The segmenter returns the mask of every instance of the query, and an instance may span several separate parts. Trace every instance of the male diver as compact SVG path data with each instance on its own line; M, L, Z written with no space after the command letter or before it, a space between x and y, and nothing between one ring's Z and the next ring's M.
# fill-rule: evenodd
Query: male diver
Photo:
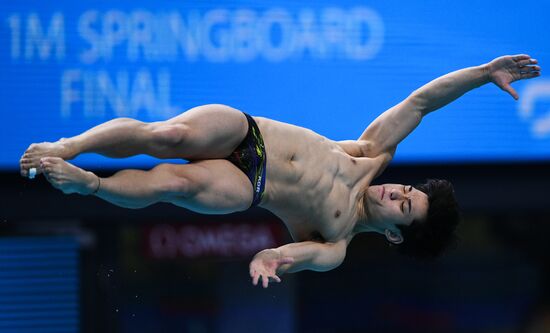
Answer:
M167 202L203 214L223 214L246 210L252 206L259 206L272 212L284 222L295 242L257 253L250 264L250 274L255 286L260 280L265 288L270 281L280 282L280 274L304 270L325 271L338 267L345 258L347 246L355 235L362 232L375 232L383 235L402 252L419 257L435 257L446 249L453 241L458 218L458 210L451 183L444 180L430 180L418 186L395 184L372 185L373 179L382 172L393 158L397 145L418 126L424 116L446 105L473 89L492 82L517 100L519 96L509 83L540 76L540 68L536 60L525 54L497 58L489 63L456 71L436 79L416 90L404 100L383 113L371 123L357 140L333 141L308 129L261 117L254 117L224 105L207 105L196 107L166 121L148 123L126 118L118 118L99 125L79 135L52 143L31 144L20 160L21 174L26 177L30 170L43 174L52 186L68 194L94 195L115 205L130 208L141 208L159 202ZM115 159L140 154L147 154L160 159L177 158L188 160L187 164L160 164L148 171L122 170L104 179L66 162L83 153L98 153Z

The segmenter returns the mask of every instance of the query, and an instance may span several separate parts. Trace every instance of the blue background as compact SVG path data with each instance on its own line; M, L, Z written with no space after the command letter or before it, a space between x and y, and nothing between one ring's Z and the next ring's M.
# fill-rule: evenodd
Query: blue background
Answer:
M61 83L63 72L77 69L82 75L105 71L114 83L120 70L128 74L130 84L140 69L152 74L154 91L170 88L169 105L178 107L170 114L158 109L141 109L132 116L144 121L160 120L197 105L209 103L224 103L254 115L264 116L310 128L334 140L356 139L371 121L383 111L398 103L416 88L450 71L487 62L496 57L507 54L527 53L538 59L543 69L542 78L513 84L521 96L530 89L546 89L550 84L544 77L545 60L550 54L550 46L547 42L550 25L546 15L550 9L550 3L520 4L514 1L485 2L469 1L452 2L442 1L402 2L394 0L381 3L350 1L284 2L264 1L259 5L251 1L185 3L128 1L117 2L116 7L82 2L63 3L63 7L43 2L5 2L0 5L0 96L2 108L0 168L17 170L19 157L30 143L55 140L76 134L117 116L109 105L103 114L85 115L82 103L72 103L70 116L63 116L61 109ZM259 16L276 8L286 12L294 23L304 10L314 14L317 29L323 30L321 17L327 9L335 8L348 13L358 7L368 9L378 15L383 27L381 48L368 59L353 59L337 48L320 58L308 52L297 52L279 61L271 61L260 55L249 61L239 61L233 58L216 62L200 54L193 60L181 54L172 59L147 60L142 51L135 60L127 57L127 39L113 47L111 59L101 58L91 63L82 62L80 55L92 46L79 32L79 21L85 12L95 10L100 16L89 28L102 35L102 18L106 12L116 10L128 17L137 10L157 15L177 12L187 24L190 11L202 16L216 9L226 10L230 17L238 10L250 9ZM395 159L396 163L446 163L550 160L550 133L536 136L532 129L549 111L550 92L541 94L533 103L532 113L525 117L520 116L522 105L493 85L488 85L470 93L442 110L428 116L417 130L400 145ZM38 15L44 36L55 13L63 15L65 53L63 59L56 59L53 50L47 59L40 59L36 50L29 59L25 58L26 21L32 13ZM146 167L155 161L144 157L121 160L113 160L97 156L77 158L77 164L94 169L128 166ZM11 56L14 30L9 21L16 15L20 21L20 53L18 57ZM215 45L231 25L225 22L214 27L206 38ZM269 36L274 46L284 39L280 28L274 25ZM169 87L158 87L158 73L170 73ZM363 25L360 31L362 41L368 41L374 33ZM82 84L78 83L72 86L82 92Z

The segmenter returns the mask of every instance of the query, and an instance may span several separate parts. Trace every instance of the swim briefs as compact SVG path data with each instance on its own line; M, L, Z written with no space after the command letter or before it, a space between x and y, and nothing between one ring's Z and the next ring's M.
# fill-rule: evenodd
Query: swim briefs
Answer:
M254 119L249 115L245 113L248 123L248 130L247 134L243 140L239 145L226 159L236 166L247 175L253 187L253 200L251 207L258 205L261 201L265 189L266 161L266 154L263 139L259 129Z

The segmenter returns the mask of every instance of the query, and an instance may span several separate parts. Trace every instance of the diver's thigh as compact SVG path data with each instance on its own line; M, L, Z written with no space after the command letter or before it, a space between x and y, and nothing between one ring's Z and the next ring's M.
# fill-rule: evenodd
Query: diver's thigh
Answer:
M182 143L182 150L185 150L187 158L191 160L209 159L224 158L231 154L236 147L240 144L246 135L248 130L248 123L245 115L240 111L225 105L217 104L210 104L193 108L167 121L168 124L181 124L183 128L186 132L184 137L186 138Z
M185 165L181 165L175 172L180 174L180 176L188 180L190 190L184 195L175 195L169 198L169 202L181 207L205 214L225 214L245 210L249 208L253 199L253 188L247 176L239 169L230 162L222 159L213 159L193 162Z

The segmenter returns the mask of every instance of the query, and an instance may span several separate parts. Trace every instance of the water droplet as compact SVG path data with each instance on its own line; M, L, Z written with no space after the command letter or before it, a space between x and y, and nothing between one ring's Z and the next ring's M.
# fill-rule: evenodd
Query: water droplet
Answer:
M138 295L135 295L136 300L138 297Z
M119 310L119 309L115 309L115 310L118 314Z
M132 314L132 317L135 317L135 314Z
M137 270L134 270L134 273L137 273Z

